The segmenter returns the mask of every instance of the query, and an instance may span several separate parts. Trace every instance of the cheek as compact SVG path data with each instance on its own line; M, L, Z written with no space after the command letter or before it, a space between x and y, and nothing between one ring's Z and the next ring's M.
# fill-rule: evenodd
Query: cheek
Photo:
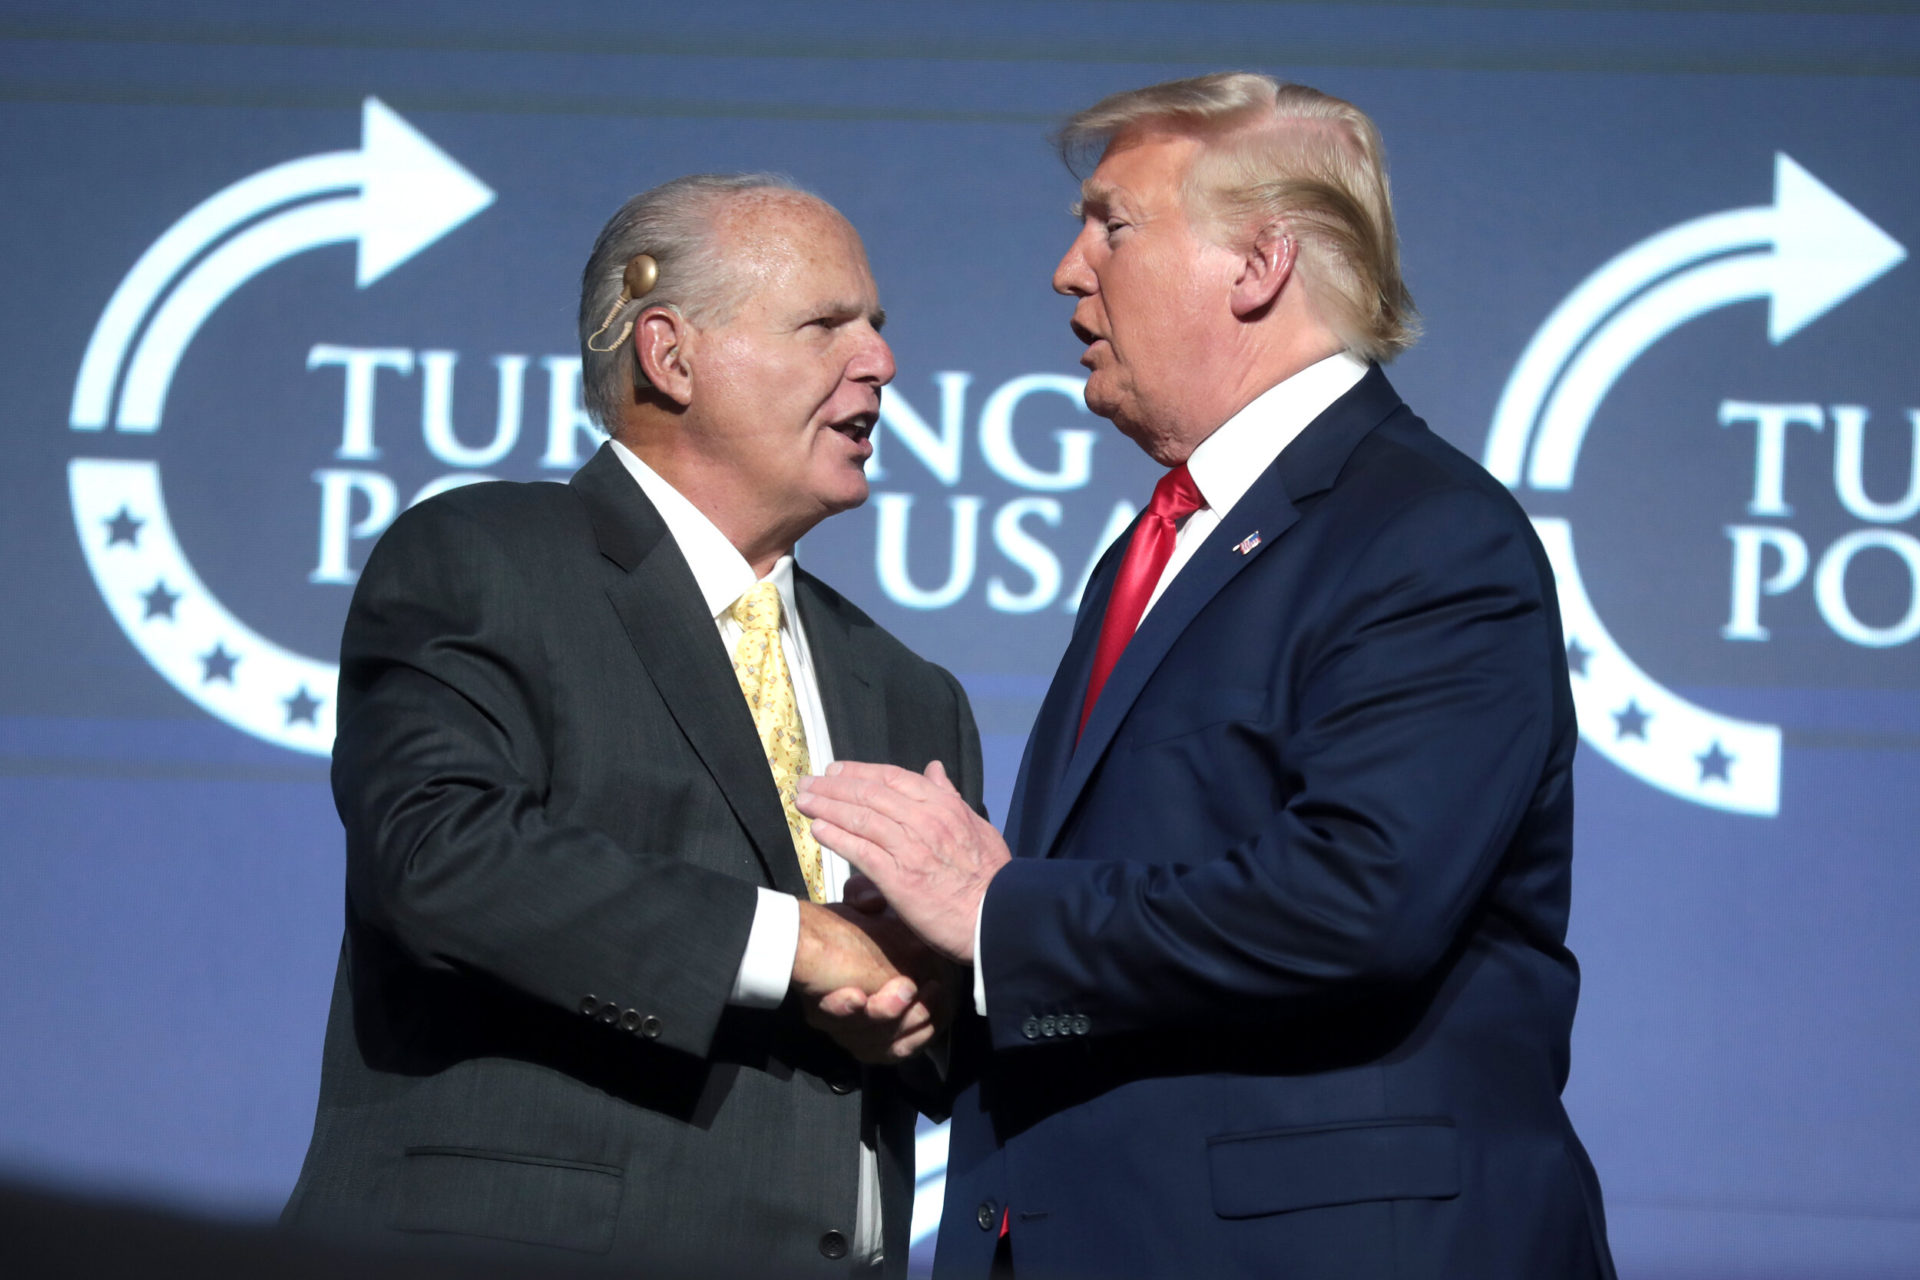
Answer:
M1131 270L1114 273L1111 286L1105 293L1104 302L1109 329L1118 343L1124 341L1128 348L1128 358L1136 362L1147 355L1146 346L1156 338L1163 326L1161 312L1165 304L1164 289L1157 284L1149 263L1134 263Z
M1200 331L1208 294L1206 286L1176 264L1168 264L1163 270L1142 272L1133 282L1134 288L1130 295L1135 363L1146 361L1165 363L1193 341L1193 335Z
M767 391L766 358L740 345L718 349L706 363L703 390L712 397L732 405L753 405L765 401Z

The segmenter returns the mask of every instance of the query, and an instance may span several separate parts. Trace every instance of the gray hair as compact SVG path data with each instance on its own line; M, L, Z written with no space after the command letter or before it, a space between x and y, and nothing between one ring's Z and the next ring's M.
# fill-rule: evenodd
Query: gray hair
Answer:
M583 398L591 418L609 433L617 429L634 392L650 386L638 363L631 341L613 342L611 350L598 350L649 307L668 305L695 324L724 324L743 299L744 283L728 268L714 233L722 204L754 191L806 196L790 179L771 173L695 174L674 179L628 199L601 230L583 273L578 323L583 365ZM616 307L623 294L623 276L628 260L641 253L650 254L658 264L658 283L645 296Z
M1362 359L1385 363L1412 345L1419 333L1419 318L1402 277L1382 141L1372 119L1350 103L1317 90L1252 73L1227 72L1168 82L1113 95L1069 118L1056 137L1063 158L1077 175L1125 129L1156 125L1198 137L1206 144L1186 178L1184 192L1189 212L1215 241L1234 248L1249 247L1262 228L1282 220L1299 244L1298 271L1317 312L1347 347Z

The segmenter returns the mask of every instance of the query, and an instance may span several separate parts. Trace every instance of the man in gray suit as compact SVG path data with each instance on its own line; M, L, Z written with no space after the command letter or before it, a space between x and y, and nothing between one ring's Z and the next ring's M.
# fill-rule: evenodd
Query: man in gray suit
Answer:
M285 1217L297 1227L380 1232L393 1240L478 1238L496 1250L597 1256L657 1272L748 1266L781 1275L904 1274L913 1176L909 1062L944 1018L939 966L898 922L838 906L846 866L817 848L791 804L794 779L841 756L921 768L937 758L977 806L981 772L977 733L962 689L793 562L793 544L822 518L861 503L881 389L895 370L860 239L837 211L775 178L683 178L630 200L603 230L584 275L581 328L588 406L613 437L567 485L486 483L442 494L401 516L368 559L344 631L333 783L348 842L346 932L326 1043L315 1136Z

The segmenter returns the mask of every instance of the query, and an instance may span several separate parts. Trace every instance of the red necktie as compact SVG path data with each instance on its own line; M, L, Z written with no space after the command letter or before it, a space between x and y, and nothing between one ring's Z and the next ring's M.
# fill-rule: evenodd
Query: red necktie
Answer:
M1139 624L1148 603L1173 552L1178 523L1205 504L1184 463L1165 474L1156 485L1144 516L1137 524L1115 580L1103 621L1080 723L1081 733L1111 672Z

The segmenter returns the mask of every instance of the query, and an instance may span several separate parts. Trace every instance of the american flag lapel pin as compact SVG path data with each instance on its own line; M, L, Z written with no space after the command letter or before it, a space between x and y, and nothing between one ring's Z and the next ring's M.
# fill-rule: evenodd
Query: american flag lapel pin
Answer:
M1232 549L1238 554L1245 555L1249 553L1261 543L1260 533L1257 530L1250 534Z

